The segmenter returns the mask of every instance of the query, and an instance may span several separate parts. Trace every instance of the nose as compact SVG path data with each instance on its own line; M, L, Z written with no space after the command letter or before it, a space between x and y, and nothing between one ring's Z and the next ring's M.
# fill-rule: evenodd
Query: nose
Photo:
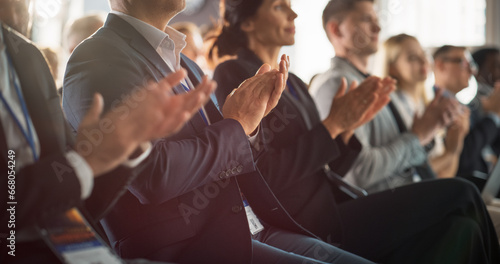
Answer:
M298 17L297 13L294 12L293 9L289 8L290 14L289 16L292 21L296 19Z

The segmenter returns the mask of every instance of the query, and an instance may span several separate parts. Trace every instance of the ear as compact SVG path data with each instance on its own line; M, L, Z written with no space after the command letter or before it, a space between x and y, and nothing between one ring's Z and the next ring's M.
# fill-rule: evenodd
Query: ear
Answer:
M333 19L330 19L330 21L328 21L325 28L327 32L328 36L330 36L330 38L334 37L338 38L342 37L342 34L340 28L340 24L337 20Z
M248 33L249 33L255 30L255 28L253 20L249 19L247 19L242 23L240 27L243 32Z

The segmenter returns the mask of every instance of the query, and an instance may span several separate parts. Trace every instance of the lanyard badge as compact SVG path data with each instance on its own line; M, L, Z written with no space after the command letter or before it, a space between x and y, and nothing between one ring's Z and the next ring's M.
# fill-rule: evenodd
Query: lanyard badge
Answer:
M60 259L63 263L74 264L93 264L97 263L116 264L122 264L123 262L107 245L97 234L87 222L81 214L78 209L74 208L58 216L43 222L39 230L47 244Z

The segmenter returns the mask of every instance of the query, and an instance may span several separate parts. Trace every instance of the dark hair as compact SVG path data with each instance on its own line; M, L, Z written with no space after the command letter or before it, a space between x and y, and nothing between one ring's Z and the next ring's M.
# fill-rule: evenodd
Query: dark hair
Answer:
M472 56L474 60L480 69L484 66L484 64L486 61L487 57L492 55L495 54L499 54L500 52L499 48L495 48L491 47L493 48L482 48L476 51L472 54Z
M323 26L326 30L326 25L331 18L334 18L340 21L343 20L345 13L354 10L356 4L360 2L364 2L365 1L373 3L375 1L373 0L330 0L327 4L323 12L322 18L323 22Z
M462 50L466 50L466 48L465 47L448 45L444 45L436 50L433 54L433 58L434 60L439 59L443 57L449 53L451 51L457 49Z
M248 39L245 33L241 29L241 25L242 23L256 14L258 9L262 4L263 0L222 0L221 3L223 10L223 22L218 34L216 34L214 43L211 48L209 54L209 58L213 58L215 49L216 53L216 57L221 57L227 55L235 55L240 48L246 48L248 45Z

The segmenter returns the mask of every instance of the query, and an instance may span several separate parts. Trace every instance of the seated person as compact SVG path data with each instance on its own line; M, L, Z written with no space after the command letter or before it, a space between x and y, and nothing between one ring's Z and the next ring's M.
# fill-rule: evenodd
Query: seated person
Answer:
M377 114L373 120L357 129L355 133L363 147L356 161L345 177L347 181L360 187L371 193L389 189L423 180L436 178L435 174L429 166L427 148L425 146L431 143L437 131L449 124L458 112L457 108L458 104L455 100L436 95L433 103L429 104L421 118L416 118L408 131L401 121L399 114L391 102ZM335 50L336 55L332 60L332 66L328 71L317 76L313 81L309 90L319 111L321 118L325 118L329 112L332 104L332 100L337 93L341 80L344 76L350 84L353 81L361 82L368 77L367 66L369 57L378 50L378 37L380 30L377 15L373 7L373 1L367 0L354 0L348 1L330 0L323 12L323 23L325 31ZM359 45L361 40L364 45Z
M480 209L482 217L488 217L477 191L470 184L460 180L430 181L356 199L338 204L333 193L334 183L330 182L331 170L341 174L348 170L359 151L359 144L352 132L354 128L370 120L389 100L388 95L395 85L390 81L371 77L354 90L354 86L345 96L342 91L334 99L328 116L322 122L305 85L297 76L291 74L287 86L277 106L262 122L262 139L258 146L263 150L257 160L257 166L278 199L297 222L321 238L346 250L376 262L387 263L435 263L466 262L472 258L471 264L484 258L494 262L499 257L497 248L489 256L474 253L475 250L460 253L429 249L429 243L435 249L444 247L459 248L476 240L475 236L485 231L487 239L479 244L487 243L494 248L498 247L494 234L489 220L476 222L473 217L458 213L455 209L472 202L463 200L455 204L457 197L469 196ZM277 67L280 48L294 43L294 21L297 16L290 6L290 1L263 0L259 1L245 1L237 5L226 3L222 30L215 42L215 53L221 56L237 55L237 59L224 62L217 67L214 76L219 85L216 95L220 104L244 80L254 74L263 62ZM477 234L467 238L454 239L461 231L469 228L476 229ZM433 193L426 198L421 196L421 192ZM340 91L346 88L344 82Z
M69 130L60 106L53 79L41 53L34 45L11 28L0 22L0 99L0 127L1 169L9 174L2 175L1 185L3 210L1 217L3 223L1 233L10 235L2 238L1 263L61 263L43 239L39 228L44 228L43 222L59 217L72 208L87 209L86 219L92 226L114 204L127 184L134 179L141 166L136 166L149 154L148 141L155 138L168 136L178 131L187 120L209 97L211 89L205 89L179 96L169 96L170 88L184 78L182 72L169 76L159 84L151 83L131 96L141 96L142 101L134 101L136 107L132 110L122 102L117 102L116 107L128 109L129 115L112 112L102 115L102 96L96 95L92 98L89 111L83 118L75 139ZM171 108L172 104L179 105L177 109ZM136 157L130 158L136 149ZM16 202L12 206L7 202Z
M426 106L429 102L426 95L424 83L428 74L428 64L425 53L417 39L415 37L404 34L400 34L392 37L385 41L384 46L384 61L383 65L384 71L384 76L390 76L397 80L397 88L392 101L396 107L407 129L411 129L415 114L418 118L424 113ZM433 170L438 178L449 178L455 176L458 168L459 157L462 151L464 137L468 133L469 127L469 109L461 105L461 111L457 117L447 129L439 132L434 139L435 145L429 152L429 162Z
M489 96L493 90L494 86L500 81L500 49L492 47L490 48L482 48L474 52L472 55L473 58L478 67L477 71L475 74L475 78L478 84L478 96Z
M479 181L473 175L477 172L488 174L489 170L488 165L483 156L493 152L490 146L493 146L498 137L498 133L500 126L500 104L497 103L500 98L500 87L492 92L489 96L479 98L473 101L470 106L471 112L470 129L464 140L464 145L459 164L458 175L473 180L481 190L485 181ZM463 89L469 86L469 80L473 74L472 66L473 62L471 57L466 48L446 45L436 50L433 56L434 60L435 88L436 87L446 90L449 96L453 97Z

